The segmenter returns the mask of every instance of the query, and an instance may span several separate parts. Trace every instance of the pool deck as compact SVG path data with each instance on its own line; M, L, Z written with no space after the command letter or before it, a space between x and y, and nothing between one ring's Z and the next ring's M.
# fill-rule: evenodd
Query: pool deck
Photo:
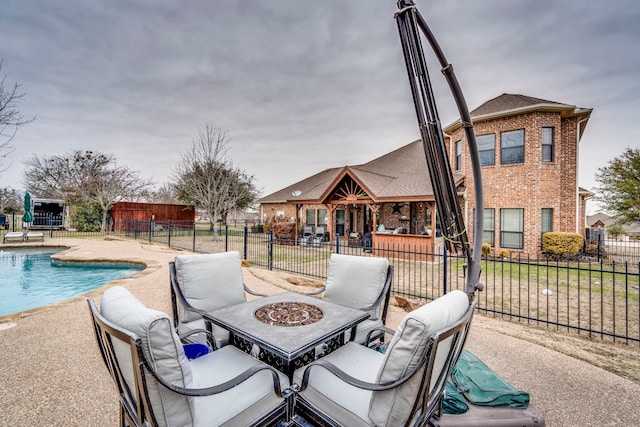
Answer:
M0 319L0 426L69 425L118 426L117 394L100 356L91 327L85 295L47 308ZM625 426L640 425L640 384L549 348L500 332L497 321L476 315L466 346L514 386L531 394L531 401L544 415L548 426ZM168 264L179 252L160 246L125 240L99 240L47 239L44 244L72 247L62 256L78 260L122 260L144 262L147 266L146 270L107 285L123 285L150 307L170 313ZM244 268L246 285L258 291L272 294L283 291L283 285L277 280L261 280L258 276L269 279L270 272ZM394 329L406 312L392 304L387 325ZM104 287L88 295L98 299ZM19 247L40 246L44 243L23 243Z

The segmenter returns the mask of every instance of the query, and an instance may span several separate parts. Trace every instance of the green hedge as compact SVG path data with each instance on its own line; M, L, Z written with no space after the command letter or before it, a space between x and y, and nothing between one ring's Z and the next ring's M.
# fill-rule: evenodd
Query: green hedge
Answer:
M579 253L583 246L583 237L580 233L560 232L548 232L543 234L542 239L542 252L547 255L554 258L561 259L569 258Z

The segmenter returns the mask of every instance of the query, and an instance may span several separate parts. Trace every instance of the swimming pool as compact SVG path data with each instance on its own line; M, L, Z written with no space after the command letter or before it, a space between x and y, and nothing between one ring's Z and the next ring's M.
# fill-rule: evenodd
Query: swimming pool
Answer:
M11 248L0 250L0 316L12 314L62 301L91 291L109 282L126 276L142 270L143 266L122 263L118 264L102 263L60 263L51 259L51 255L62 250L61 248Z

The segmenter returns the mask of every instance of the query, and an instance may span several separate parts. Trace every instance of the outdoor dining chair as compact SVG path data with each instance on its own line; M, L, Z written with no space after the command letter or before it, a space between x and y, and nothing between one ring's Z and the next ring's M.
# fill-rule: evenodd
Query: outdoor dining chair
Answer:
M298 393L295 398L294 417L319 426L386 426L391 427L415 425L425 426L432 418L440 415L445 383L462 350L476 303L469 304L467 293L455 290L426 305L407 314L396 331L385 353L351 342L331 353L294 372L292 389Z
M312 229L314 229L310 226L305 226L303 230L303 234L302 235L299 239L299 243L301 246L310 244L312 242L313 236Z
M312 239L312 244L315 246L321 246L324 241L325 233L325 227L321 226L317 226L316 229L315 234Z
M393 276L393 267L386 258L378 257L332 254L330 258L328 274L324 287L310 293L306 295L316 295L324 292L323 299L341 305L369 312L370 318L357 325L355 341L362 344L369 345L375 341L384 342L384 331L380 328L385 325Z
M93 326L103 360L117 387L120 399L120 426L139 426L269 426L288 419L288 414L285 396L289 393L289 382L285 375L232 346L228 346L189 361L169 317L164 313L148 308L123 287L117 286L104 291L99 312L93 299L88 299Z
M253 291L244 284L240 254L236 251L213 254L205 254L183 255L176 256L174 261L169 263L170 271L171 295L174 325L179 334L194 330L209 330L215 338L215 342L210 344L215 348L224 347L229 341L229 332L224 329L205 320L202 314L222 308L246 302L246 293L263 297L268 295ZM192 340L203 342L204 338L194 336Z

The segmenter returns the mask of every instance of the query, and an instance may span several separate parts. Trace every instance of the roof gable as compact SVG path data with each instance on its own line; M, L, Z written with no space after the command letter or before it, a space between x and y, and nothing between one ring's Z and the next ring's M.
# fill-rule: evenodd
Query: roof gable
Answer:
M528 96L517 94L507 94L505 93L482 104L471 112L472 118L515 110L526 109L533 107L542 107L544 106L565 109L569 108L574 110L575 106Z
M425 198L433 197L433 190L428 172L426 160L421 141L417 140L366 163L358 165L329 169L314 175L260 199L259 203L310 202L321 202L332 193L337 191L339 186L344 185L344 177L348 175L362 188L374 202L381 199L414 197ZM461 177L456 174L456 183Z

